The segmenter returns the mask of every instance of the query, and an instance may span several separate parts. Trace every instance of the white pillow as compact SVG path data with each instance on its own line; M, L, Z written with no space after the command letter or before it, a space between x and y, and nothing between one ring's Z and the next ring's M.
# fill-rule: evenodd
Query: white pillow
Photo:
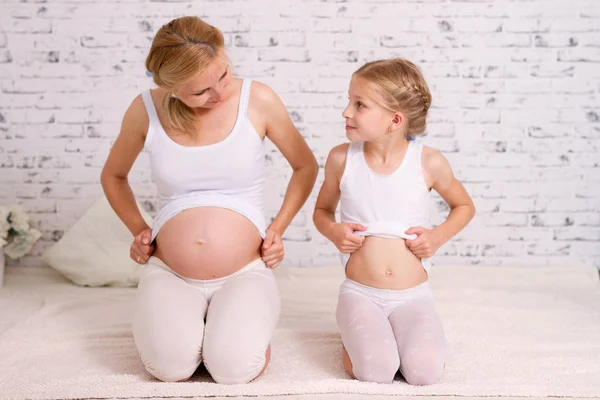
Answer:
M78 285L87 286L137 286L139 278L144 266L136 263L129 257L130 248L133 238L130 232L113 210L105 196L94 204L62 237L58 242L45 251L41 260ZM147 225L152 226L152 218L137 204Z

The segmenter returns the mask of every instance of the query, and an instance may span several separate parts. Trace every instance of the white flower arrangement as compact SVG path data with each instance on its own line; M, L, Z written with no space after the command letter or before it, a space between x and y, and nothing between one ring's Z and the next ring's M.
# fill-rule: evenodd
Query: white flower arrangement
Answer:
M37 228L37 224L33 221L25 211L21 205L0 206L0 247L4 249L4 253L9 257L13 259L17 259L23 256L29 252L37 240L41 237L41 233Z

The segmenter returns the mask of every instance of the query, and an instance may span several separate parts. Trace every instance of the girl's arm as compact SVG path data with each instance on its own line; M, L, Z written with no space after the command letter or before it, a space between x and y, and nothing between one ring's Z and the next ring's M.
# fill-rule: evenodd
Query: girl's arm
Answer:
M340 198L340 180L344 170L348 144L342 144L333 148L329 154L325 166L325 174L324 181L319 192L313 215L313 221L318 231L331 241L331 229L336 223L335 218L335 214Z
M344 171L345 167L348 144L343 144L335 147L330 151L325 167L325 179L318 196L313 215L313 220L319 232L327 238L343 253L351 253L357 250L363 243L366 237L361 237L354 234L354 231L360 230L364 232L367 228L359 224L353 223L336 223L335 218L335 212L341 195L340 188L340 181Z
M462 230L475 215L475 208L472 200L462 184L455 177L451 167L446 158L438 151L425 147L423 151L423 170L428 186L436 191L450 207L450 211L447 220L432 230L421 227L412 227L405 233L410 234L417 234L419 238L412 240L407 240L407 245L418 258L428 258L434 255L439 248Z

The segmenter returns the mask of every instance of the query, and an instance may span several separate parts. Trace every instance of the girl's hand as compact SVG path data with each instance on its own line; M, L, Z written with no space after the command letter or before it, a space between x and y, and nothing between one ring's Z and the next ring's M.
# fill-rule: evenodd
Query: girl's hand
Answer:
M153 253L155 249L155 245L150 243L152 232L152 228L147 228L142 231L135 237L133 242L130 248L130 256L133 260L139 264L145 264Z
M330 231L330 239L340 252L345 253L353 253L361 247L365 239L365 236L358 236L354 234L354 231L364 231L368 228L358 223L335 223Z
M269 268L274 269L280 264L284 257L284 248L282 240L280 233L275 230L268 228L266 232L266 236L261 247L261 256L263 261Z
M407 234L416 234L418 237L412 240L406 240L406 245L417 258L428 258L432 257L443 244L443 240L435 230L429 229L418 226L416 227L412 227L405 232Z

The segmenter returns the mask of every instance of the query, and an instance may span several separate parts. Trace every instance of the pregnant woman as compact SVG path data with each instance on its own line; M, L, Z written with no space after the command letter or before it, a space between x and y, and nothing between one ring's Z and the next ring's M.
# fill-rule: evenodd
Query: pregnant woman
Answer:
M282 235L311 192L318 170L314 156L292 122L281 100L267 85L234 77L224 47L224 37L218 29L195 17L181 17L161 27L153 40L145 65L158 88L145 91L134 99L124 116L120 133L111 150L101 176L103 189L112 207L134 236L130 257L140 264L148 263L139 281L133 323L133 334L139 354L148 372L162 381L186 381L202 362L217 383L247 383L262 374L270 359L270 342L280 313L280 298L272 271L284 258ZM267 227L263 212L263 188L265 179L264 138L269 138L282 153L294 170L280 211ZM137 156L144 149L149 153L151 173L159 194L160 206L152 228L146 225L137 207L127 176Z

